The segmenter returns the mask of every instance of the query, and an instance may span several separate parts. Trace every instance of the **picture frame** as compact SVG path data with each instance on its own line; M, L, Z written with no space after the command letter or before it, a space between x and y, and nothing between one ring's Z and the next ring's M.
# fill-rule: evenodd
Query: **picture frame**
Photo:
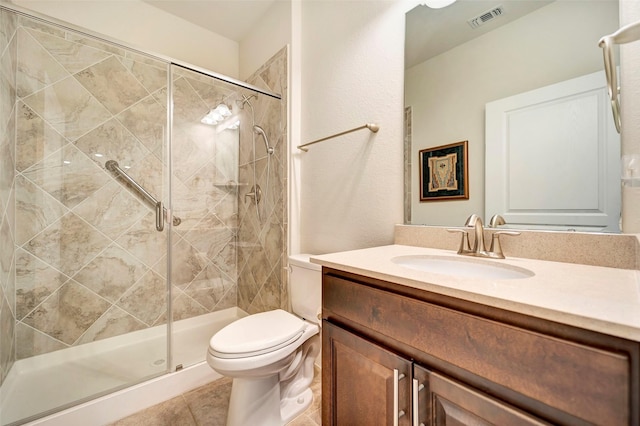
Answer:
M420 192L420 202L469 199L468 180L468 140L419 150Z

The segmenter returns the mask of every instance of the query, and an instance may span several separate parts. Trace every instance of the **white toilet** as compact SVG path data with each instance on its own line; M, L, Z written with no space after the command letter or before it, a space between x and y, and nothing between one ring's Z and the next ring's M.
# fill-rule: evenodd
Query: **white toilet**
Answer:
M279 309L247 316L228 325L215 334L210 341L207 356L207 363L220 374L233 378L232 388L226 426L280 426L286 424L308 407L312 401L311 383L314 375L314 362L320 351L319 324L319 315L321 307L321 267L309 262L310 255L301 254L289 257L289 285L293 314Z

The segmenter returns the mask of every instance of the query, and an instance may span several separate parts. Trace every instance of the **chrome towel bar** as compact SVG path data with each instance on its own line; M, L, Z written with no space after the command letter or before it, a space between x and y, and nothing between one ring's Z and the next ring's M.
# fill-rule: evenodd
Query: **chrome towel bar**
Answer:
M125 181L147 201L153 205L156 211L156 229L160 232L162 232L164 228L164 222L167 218L167 210L162 206L162 202L158 200L144 188L140 185L130 176L126 172L120 168L118 163L114 160L108 160L105 164L106 169L116 174ZM175 215L172 222L173 226L177 226L181 223L181 219Z
M365 125L345 131L323 138L297 146L297 148L303 151L307 152L308 150L307 146L314 144L333 138L347 134L353 132L367 128L373 133L377 133L379 129L379 125L372 123L367 123Z

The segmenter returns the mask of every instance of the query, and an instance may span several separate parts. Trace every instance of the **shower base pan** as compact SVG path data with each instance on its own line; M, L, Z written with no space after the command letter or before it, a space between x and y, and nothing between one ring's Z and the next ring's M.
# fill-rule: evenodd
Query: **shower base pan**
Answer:
M247 315L243 310L236 308L229 309L175 322L173 326L173 364L186 366L178 371L167 373L167 353L166 326L161 326L17 361L3 384L1 392L0 425L22 424L31 419L41 417L26 424L44 426L79 426L107 424L212 381L220 377L204 361L210 337L221 328L233 321ZM53 412L50 416L40 417ZM95 399L96 395L104 395Z

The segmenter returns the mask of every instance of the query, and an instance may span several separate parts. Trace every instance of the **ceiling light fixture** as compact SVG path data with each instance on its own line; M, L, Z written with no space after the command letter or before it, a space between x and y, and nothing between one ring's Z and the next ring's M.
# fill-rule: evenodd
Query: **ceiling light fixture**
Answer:
M231 112L229 108L226 104L222 103L215 108L209 111L201 120L202 124L215 125L221 122L227 117L231 116Z
M446 7L454 3L457 0L427 0L422 3L422 4L434 9L438 9Z
M240 121L238 120L232 122L226 126L224 130L236 130L238 129L240 125Z

